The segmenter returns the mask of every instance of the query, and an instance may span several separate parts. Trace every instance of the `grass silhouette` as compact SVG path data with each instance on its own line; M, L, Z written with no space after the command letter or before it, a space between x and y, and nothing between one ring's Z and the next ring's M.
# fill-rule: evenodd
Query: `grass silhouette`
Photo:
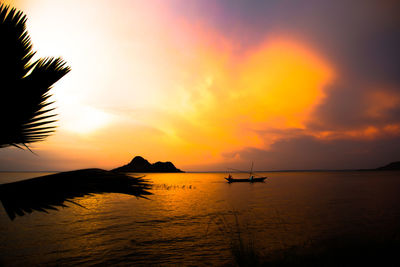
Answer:
M230 250L234 260L237 266L257 266L260 264L260 260L261 256L259 251L257 251L255 244L254 239L249 232L244 230L239 221L239 213L234 210L226 214L218 214L211 216L207 229L207 235L211 225L215 225L217 228L219 233L228 241Z
M236 211L229 211L228 213L212 215L207 228L207 235L210 231L210 227L215 226L218 232L227 243L232 256L232 260L236 266L275 266L279 267L294 266L400 266L400 257L397 255L400 250L400 231L389 234L387 233L368 233L360 234L350 233L310 239L295 245L290 245L286 244L280 248L263 251L258 247L255 241L257 240L251 233L248 227L243 227L240 222L240 214ZM284 222L276 221L277 226L284 227ZM284 244L284 240L277 240Z

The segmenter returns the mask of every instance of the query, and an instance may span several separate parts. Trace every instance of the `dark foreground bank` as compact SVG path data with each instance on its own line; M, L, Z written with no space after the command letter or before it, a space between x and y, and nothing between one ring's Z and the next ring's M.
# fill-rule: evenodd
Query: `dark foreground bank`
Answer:
M257 250L255 241L236 240L234 244L231 248L232 255L236 265L241 266L400 266L400 258L398 253L400 250L400 236L398 232L392 235L363 237L350 235L321 240L311 240L303 244L284 249L271 252L262 252Z

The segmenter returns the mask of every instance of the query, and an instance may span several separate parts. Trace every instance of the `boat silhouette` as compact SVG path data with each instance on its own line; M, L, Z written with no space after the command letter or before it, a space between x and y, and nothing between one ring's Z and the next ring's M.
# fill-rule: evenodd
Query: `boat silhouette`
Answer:
M231 174L228 175L228 177L224 177L227 181L228 183L239 182L251 182L249 183L258 182L265 182L263 181L269 177L264 176L262 177L254 177L257 176L253 174L253 161L252 164L250 172L243 171L235 169L229 169L236 171L236 172L249 173L249 178L233 178Z

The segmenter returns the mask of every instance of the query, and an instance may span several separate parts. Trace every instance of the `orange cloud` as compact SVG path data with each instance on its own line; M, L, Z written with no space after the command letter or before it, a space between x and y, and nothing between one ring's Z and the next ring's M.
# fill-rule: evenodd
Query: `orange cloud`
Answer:
M372 92L367 96L368 105L368 109L366 110L367 116L378 119L383 118L385 118L390 111L394 108L400 105L400 95L386 90L376 90Z
M233 50L227 55L225 50L221 52L214 48L200 49L201 53L193 58L188 68L194 77L183 81L180 93L176 95L177 99L174 103L176 112L166 119L165 128L176 137L178 150L190 156L182 160L186 163L198 161L211 163L222 159L221 153L248 147L264 148L273 142L277 135L266 136L257 133L271 128L278 129L304 129L306 122L310 119L311 113L322 101L325 94L326 86L333 80L334 72L331 66L322 58L310 49L296 41L280 38L276 38L267 41L258 47L243 54L234 54Z
M264 129L266 123L271 122L274 127L281 128L304 128L311 111L320 103L324 96L325 86L333 80L333 71L327 62L326 62L310 49L305 46L293 41L282 39L274 39L264 44L259 48L249 54L248 58L242 66L241 83L242 88L238 89L249 104L248 108L242 105L240 107L243 114L247 114L251 121L261 124L261 129Z
M74 19L71 23L70 12L54 12L54 10L76 10L77 0L63 3L42 0L42 5L26 3L30 19L28 26L34 42L41 52L62 54L72 67L72 74L55 87L54 96L60 112L59 129L55 137L37 146L37 150L50 151L68 158L79 158L81 162L90 161L108 167L114 167L128 160L134 154L140 154L151 160L173 160L181 168L198 162L202 164L213 163L223 160L222 154L247 147L264 148L280 138L279 134L259 133L268 129L305 129L312 112L323 100L327 86L334 78L334 70L324 58L306 44L285 37L271 37L261 44L243 52L233 40L226 39L222 34L204 26L200 23L188 22L169 14L166 5L145 5L138 1L114 5L111 10L106 2L91 1L74 13ZM92 4L96 5L96 9L87 8Z
M280 133L260 133L272 128L277 130L294 129L304 130L314 108L320 104L324 98L326 87L333 79L334 73L329 64L309 48L295 41L281 38L274 38L243 54L235 54L233 49L226 49L229 45L226 40L221 44L217 42L215 46L210 46L210 40L203 41L199 40L187 46L186 55L174 54L176 58L169 71L173 78L170 89L164 95L160 95L159 109L147 109L127 115L125 119L115 122L111 126L89 136L87 142L99 146L93 156L99 158L98 150L108 154L111 158L120 162L134 154L140 154L148 157L150 161L161 160L172 160L179 163L179 167L191 166L199 162L203 164L212 164L223 160L224 153L248 147L265 148L281 137ZM109 157L103 156L103 162L111 167L118 165L109 161ZM124 117L123 113L117 113L113 117ZM213 34L205 35L202 38L212 38ZM102 140L111 140L103 144ZM185 56L190 55L190 60Z
M363 110L359 110L359 115L360 124L351 126L344 129L343 128L326 131L325 130L319 131L309 131L306 133L319 139L326 140L352 139L355 140L374 140L387 137L394 137L400 135L400 125L397 120L392 116L393 112L400 104L400 95L393 90L378 89L380 90L375 90L367 91L365 95L360 95L359 100L364 108Z

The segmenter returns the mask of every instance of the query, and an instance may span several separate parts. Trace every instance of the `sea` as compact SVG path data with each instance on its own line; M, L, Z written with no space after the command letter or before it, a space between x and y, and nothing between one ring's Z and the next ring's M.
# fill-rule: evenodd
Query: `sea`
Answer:
M145 179L152 183L151 195L146 199L115 193L91 195L74 199L77 204L65 203L69 206L56 211L36 212L11 220L0 203L0 266L74 266L78 265L161 266L181 265L186 266L233 266L232 244L238 240L249 242L261 253L267 253L305 244L314 240L347 235L385 235L398 232L400 224L400 172L384 171L359 171L305 172L268 172L256 174L269 177L264 183L226 183L226 173L162 173L146 174ZM20 173L2 172L0 176L0 183L6 183L44 175L50 173ZM238 178L243 174L232 174ZM129 174L136 177L143 174Z

